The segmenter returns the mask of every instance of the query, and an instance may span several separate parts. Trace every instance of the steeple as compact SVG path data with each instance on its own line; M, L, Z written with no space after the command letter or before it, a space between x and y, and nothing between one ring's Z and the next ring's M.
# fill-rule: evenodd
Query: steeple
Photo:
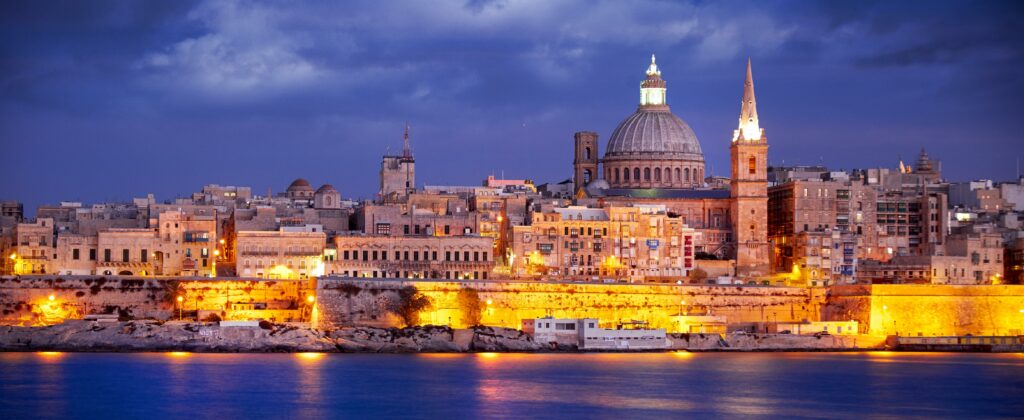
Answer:
M762 140L764 132L760 127L756 107L756 101L753 82L751 62L748 57L746 76L739 120L738 128L734 133L734 141L741 139L751 141L755 141Z
M402 156L405 158L412 158L409 141L409 125L406 121L403 137L403 152Z
M666 103L666 83L661 77L661 73L657 66L654 53L651 57L651 62L646 72L647 77L641 84L641 99L640 103L641 107L665 107Z

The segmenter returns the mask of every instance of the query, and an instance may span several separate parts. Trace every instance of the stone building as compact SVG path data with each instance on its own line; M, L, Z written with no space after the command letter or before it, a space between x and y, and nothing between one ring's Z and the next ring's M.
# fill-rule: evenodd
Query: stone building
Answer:
M216 260L224 247L218 240L217 223L214 216L188 214L181 211L164 211L146 228L107 228L93 234L62 232L57 235L54 270L59 274L78 275L185 276L209 276L214 272Z
M314 208L321 209L336 209L341 208L341 196L339 191L329 184L324 184L314 193Z
M406 125L403 137L403 149L401 155L385 155L382 160L380 174L380 189L378 194L380 199L387 202L400 201L415 191L415 160L412 154L409 143L409 126Z
M236 270L241 277L249 277L279 279L304 279L324 275L324 251L326 244L326 234L322 231L314 231L281 229L276 231L237 231L236 236Z
M328 262L327 274L349 277L380 278L457 279L491 279L495 263L492 238L471 235L451 236L435 236L423 235L398 236L364 235L336 236L334 240L338 259Z
M34 221L17 223L7 237L3 245L4 267L3 274L45 274L54 272L55 248L55 229L53 219L47 218L38 218Z
M694 267L696 231L684 225L681 217L668 214L665 206L638 205L631 207L590 208L574 206L533 213L531 225L514 227L512 274L518 277L536 277L581 280L595 280L603 278L655 281L666 281L688 275L688 271Z

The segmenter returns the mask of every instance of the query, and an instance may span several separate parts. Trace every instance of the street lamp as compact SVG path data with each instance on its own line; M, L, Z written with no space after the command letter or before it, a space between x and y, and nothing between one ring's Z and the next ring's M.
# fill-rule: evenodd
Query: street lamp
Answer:
M184 298L180 295L176 297L177 304L179 311L179 320L183 319L182 318L182 303L184 299Z
M51 294L48 296L48 300L52 302L55 300L55 295Z

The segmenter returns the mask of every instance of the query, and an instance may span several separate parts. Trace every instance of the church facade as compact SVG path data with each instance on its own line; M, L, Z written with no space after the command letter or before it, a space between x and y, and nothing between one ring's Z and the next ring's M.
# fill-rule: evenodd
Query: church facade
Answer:
M663 204L671 213L681 216L685 224L699 232L696 251L736 261L736 275L754 277L769 274L770 247L767 238L767 138L758 120L751 67L748 60L738 125L729 142L731 162L731 180L728 189L710 188L705 180L705 160L698 137L686 121L672 113L667 102L667 86L653 56L641 86L640 102L635 112L622 121L608 139L603 156L599 158L598 135L590 131L578 132L574 137L574 182L577 200L603 206L618 206L638 204Z

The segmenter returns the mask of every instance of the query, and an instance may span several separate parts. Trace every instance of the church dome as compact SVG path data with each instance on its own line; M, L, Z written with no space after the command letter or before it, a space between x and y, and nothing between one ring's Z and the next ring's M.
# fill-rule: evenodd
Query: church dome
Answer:
M687 123L670 112L666 106L655 107L642 105L638 110L619 124L609 139L605 154L605 159L631 159L650 155L659 159L679 159L703 161L703 155L697 136Z
M651 63L641 84L640 104L636 111L620 123L609 138L602 161L604 177L611 188L664 188L668 189L695 188L703 186L704 158L698 138L690 126L671 112L666 100L666 84L652 54Z
M291 183L287 189L288 192L297 191L313 191L311 184L306 179L300 178L295 180Z
M336 192L337 192L336 188L332 186L334 185L328 184L324 184L316 191L317 193Z

